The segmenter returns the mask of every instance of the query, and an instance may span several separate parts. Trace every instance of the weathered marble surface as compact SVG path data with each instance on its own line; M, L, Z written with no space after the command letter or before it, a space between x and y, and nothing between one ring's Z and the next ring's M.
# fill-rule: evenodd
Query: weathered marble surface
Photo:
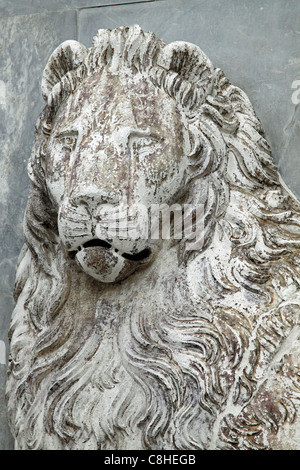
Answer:
M300 32L299 28L300 4L298 0L292 0L287 3L282 0L268 0L234 1L214 0L210 1L198 0L164 0L143 5L122 5L116 9L112 8L104 8L100 10L84 10L79 13L79 32L78 39L85 44L89 45L91 31L101 28L116 28L120 23L129 25L137 23L145 30L153 31L165 41L183 40L198 44L207 55L229 76L231 80L247 92L263 125L267 137L271 145L275 161L280 163L280 170L286 182L298 197L300 197L299 164L299 130L298 126L299 114L291 99L293 91L292 84L294 80L300 79Z
M75 12L55 14L46 12L62 6L63 2L17 1L1 0L0 5L1 44L0 55L0 133L1 137L0 160L0 278L0 340L7 342L7 330L13 305L12 296L15 262L22 243L22 219L27 195L28 181L26 173L26 165L33 139L33 127L42 103L39 91L41 72L51 51L64 39L77 38L89 47L91 38L98 28L116 27L122 24L138 23L146 30L152 30L166 41L181 39L198 44L218 66L224 70L233 82L245 90L251 99L261 120L282 175L296 195L300 198L299 137L299 107L292 103L292 82L300 78L299 52L300 48L299 19L300 3L296 0L287 2L283 0L241 1L162 0L143 5L122 5L81 11L77 20ZM0 366L0 449L12 446L6 423L4 398L5 366ZM91 1L76 2L72 3L78 8L102 3ZM14 19L13 15L35 13L45 11L44 15L25 16ZM17 97L12 93L17 89ZM1 81L5 82L5 89Z
M262 128L247 95L224 75L196 45L181 41L167 43L137 26L99 30L89 49L77 41L66 41L54 50L43 72L41 89L46 105L37 122L35 141L28 168L31 184L24 222L24 243L18 264L15 292L16 305L11 322L11 352L7 383L8 415L17 449L110 450L216 450L300 449L300 264L300 203L282 183ZM183 219L171 218L160 227L173 226L173 234L153 236L153 229L161 224L152 218L154 206L174 211L174 207L202 209L202 224L196 216L194 240L182 229ZM138 229L140 207L151 212L151 230Z
M22 227L24 211L29 183L26 174L27 161L30 154L34 135L34 129L36 118L42 106L42 99L40 93L41 72L49 55L55 46L64 39L75 37L76 33L76 16L74 11L27 16L18 16L0 19L1 36L0 41L0 148L0 276L0 340L4 340L7 346L7 333L13 304L12 291L14 280L15 265L23 240ZM6 372L6 366L0 365L0 372L1 381L0 390L0 448L8 448L12 445L6 422L6 408L4 398L4 388Z

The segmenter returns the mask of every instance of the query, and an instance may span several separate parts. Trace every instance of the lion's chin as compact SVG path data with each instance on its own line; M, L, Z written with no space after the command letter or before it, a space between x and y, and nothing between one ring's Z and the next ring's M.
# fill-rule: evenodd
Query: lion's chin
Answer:
M83 247L76 253L75 258L76 262L83 270L87 274L97 280L104 283L110 283L122 281L131 275L141 266L149 263L152 258L150 249L145 249L139 253L132 255L128 253L120 253L112 247L92 246Z

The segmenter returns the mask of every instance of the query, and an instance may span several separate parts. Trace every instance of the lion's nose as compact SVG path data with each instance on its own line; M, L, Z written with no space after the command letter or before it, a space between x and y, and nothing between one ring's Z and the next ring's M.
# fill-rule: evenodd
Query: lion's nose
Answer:
M74 191L71 195L69 199L72 205L77 207L82 206L87 206L90 210L94 211L98 206L106 204L111 204L113 205L118 203L119 199L117 196L112 193L107 193L102 191L98 188L92 188L88 186L82 190L78 191Z

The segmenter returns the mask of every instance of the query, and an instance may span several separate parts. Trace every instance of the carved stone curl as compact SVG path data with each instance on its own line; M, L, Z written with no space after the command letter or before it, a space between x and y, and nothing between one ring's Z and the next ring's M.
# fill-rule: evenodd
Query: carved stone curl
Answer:
M19 259L15 291L16 304L11 325L11 353L7 389L9 419L17 449L275 449L300 448L299 400L300 396L299 343L300 205L281 181L259 122L245 93L231 84L222 71L214 67L199 48L189 43L175 42L167 45L154 35L135 27L99 31L90 50L75 41L66 41L54 51L44 71L41 87L46 105L37 122L35 143L29 164L29 173L32 183L24 223L25 244ZM129 208L162 204L201 205L204 210L203 244L196 250L188 250L188 239L98 237L97 228L107 207L114 208L125 194Z

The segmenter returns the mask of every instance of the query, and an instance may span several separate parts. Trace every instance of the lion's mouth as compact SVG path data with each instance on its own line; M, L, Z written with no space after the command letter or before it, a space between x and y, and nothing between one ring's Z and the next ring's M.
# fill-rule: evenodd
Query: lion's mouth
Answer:
M136 271L140 266L148 264L153 258L151 250L146 248L136 253L123 252L118 248L114 247L113 244L101 239L92 239L79 246L74 250L69 252L70 257L74 259L79 266L88 274L94 278L103 282L114 282L123 280Z
M112 245L108 242L104 240L98 239L93 239L79 246L77 249L70 252L69 253L72 258L75 258L76 254L82 249L88 248L93 247L91 248L99 247L108 249L112 249L115 253L119 253L119 255L128 260L133 261L146 261L150 258L151 254L151 249L147 248L137 253L133 254L124 252L125 253L121 253L119 249L114 249Z

